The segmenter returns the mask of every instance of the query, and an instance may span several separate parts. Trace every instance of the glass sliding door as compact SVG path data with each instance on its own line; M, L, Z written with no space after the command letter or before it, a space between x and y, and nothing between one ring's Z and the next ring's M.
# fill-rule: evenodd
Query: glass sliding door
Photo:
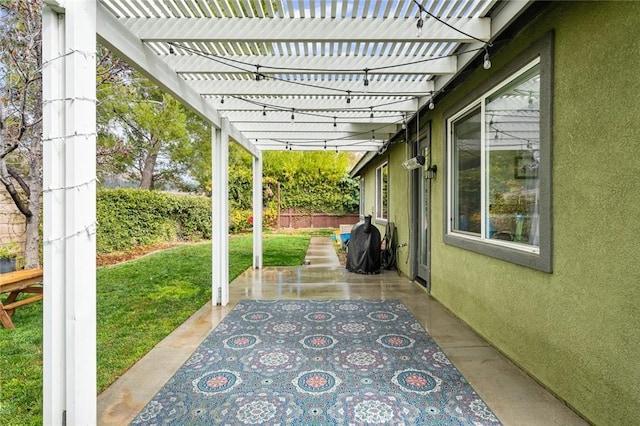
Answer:
M417 202L417 208L414 210L417 214L414 230L418 236L417 241L418 248L417 252L417 267L416 274L420 282L424 283L428 290L430 287L430 272L431 242L430 238L431 232L431 219L430 214L431 202L430 198L431 192L431 180L427 178L427 168L432 164L430 140L430 126L425 129L424 136L418 143L418 155L423 155L425 158L425 165L418 170L416 181L414 196L414 202Z

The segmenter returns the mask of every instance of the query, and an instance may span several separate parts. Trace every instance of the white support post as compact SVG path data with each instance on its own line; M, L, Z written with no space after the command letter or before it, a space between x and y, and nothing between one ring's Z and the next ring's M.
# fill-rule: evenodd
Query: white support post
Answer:
M96 175L96 121L95 60L96 38L96 1L69 1L62 14L59 7L43 7L43 178L44 200L43 229L44 264L43 365L44 424L51 425L71 424L78 425L96 424L97 414L96 391Z
M253 269L262 269L263 265L262 228L263 230L263 207L262 178L263 171L262 166L262 153L258 151L258 155L253 158Z
M228 135L226 124L223 120L222 129L212 128L212 302L214 306L218 304L225 306L229 300L229 271L228 238Z

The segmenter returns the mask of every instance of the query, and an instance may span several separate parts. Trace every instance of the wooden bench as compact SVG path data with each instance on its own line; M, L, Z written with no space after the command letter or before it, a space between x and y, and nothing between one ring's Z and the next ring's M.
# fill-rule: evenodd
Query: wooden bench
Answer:
M27 269L8 273L0 274L0 294L9 293L4 303L0 300L0 323L6 328L15 328L11 318L16 308L38 301L43 299L43 289L42 285L43 273L42 269ZM30 297L16 301L17 298L20 293L30 293L35 295Z

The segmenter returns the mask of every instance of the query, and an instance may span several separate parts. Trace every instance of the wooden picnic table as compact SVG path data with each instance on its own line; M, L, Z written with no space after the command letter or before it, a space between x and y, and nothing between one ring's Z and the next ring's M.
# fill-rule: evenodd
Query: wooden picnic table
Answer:
M11 318L16 308L38 301L43 299L43 289L42 285L43 273L42 269L30 269L26 270L21 270L8 273L0 274L0 294L9 293L9 295L3 303L0 299L0 323L6 328L15 328ZM29 293L34 295L30 297L16 301L17 298L20 293Z

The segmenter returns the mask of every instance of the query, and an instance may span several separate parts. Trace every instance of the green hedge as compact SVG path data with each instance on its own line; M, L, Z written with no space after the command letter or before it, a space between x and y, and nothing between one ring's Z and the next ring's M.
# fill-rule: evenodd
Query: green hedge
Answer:
M159 192L133 189L103 189L97 193L97 215L98 223L97 248L98 254L130 249L135 247L173 241L194 241L211 238L211 200L206 197L167 194Z

